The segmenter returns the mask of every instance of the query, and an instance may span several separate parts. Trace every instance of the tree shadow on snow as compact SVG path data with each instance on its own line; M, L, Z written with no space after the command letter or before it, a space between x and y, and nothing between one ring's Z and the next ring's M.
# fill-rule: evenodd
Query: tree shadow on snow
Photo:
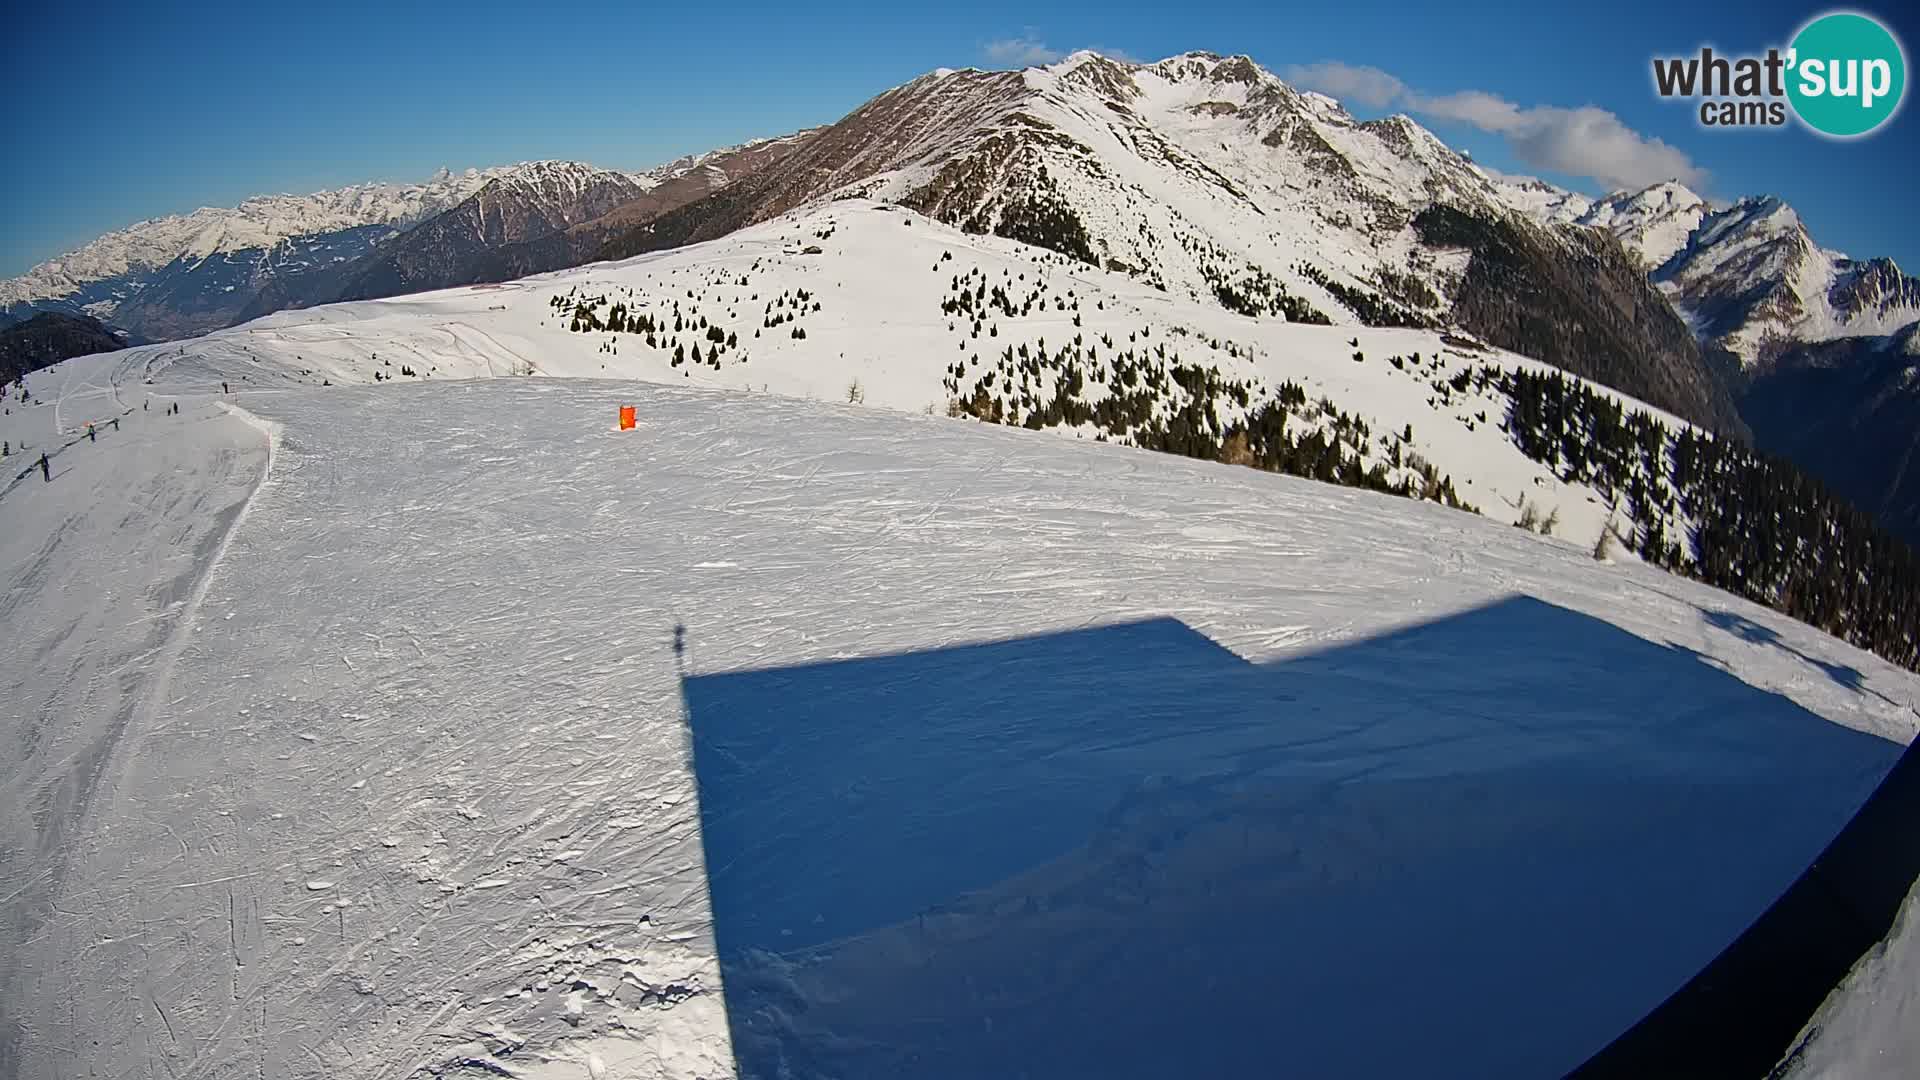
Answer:
M1866 687L1864 674L1852 666L1830 662L1803 652L1787 643L1776 630L1738 614L1722 610L1703 610L1702 617L1710 625L1750 643L1772 647L1788 654L1820 670L1834 683L1857 694L1870 694L1889 704L1897 704L1885 696Z
M914 653L684 678L714 919L735 1053L742 1077L1162 1077L1170 1075L1555 1076L1576 1066L1697 972L1787 887L1872 790L1902 748L1838 726L1671 649L1536 599L1517 598L1270 666L1252 665L1172 618Z

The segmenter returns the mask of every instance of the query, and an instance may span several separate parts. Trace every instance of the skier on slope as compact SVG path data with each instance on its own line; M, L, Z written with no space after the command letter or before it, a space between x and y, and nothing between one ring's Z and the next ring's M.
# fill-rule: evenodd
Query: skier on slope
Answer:
M43 475L43 481L50 482L50 466L47 454L43 451L38 463Z
M97 442L94 424L91 422L87 422L86 431L89 440Z

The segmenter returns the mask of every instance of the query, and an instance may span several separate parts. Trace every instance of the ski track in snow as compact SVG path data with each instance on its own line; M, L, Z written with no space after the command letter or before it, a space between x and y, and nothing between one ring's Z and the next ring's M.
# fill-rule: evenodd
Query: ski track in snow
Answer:
M13 1060L24 997L32 994L26 950L45 937L70 886L71 859L100 796L110 797L118 754L147 724L209 576L264 464L256 433L204 404L162 423L129 419L58 456L53 484L31 476L3 511L10 521L58 522L51 532L9 529L3 542L10 589L0 607L13 646L0 655L0 695L6 701L0 786L7 873L0 890L6 901L5 998L0 1004L0 1065ZM125 373L116 358L96 371L108 384L68 378L58 398L63 405L94 410L97 421L121 412L117 378ZM56 437L61 426L53 406L31 409L9 433L44 425L37 438Z
M240 417L178 384L153 386L155 404L1 500L9 650L0 658L7 911L6 1050L22 1075L137 1074L154 1062L174 1076L408 1076L481 1060L534 1077L728 1075L732 1070L679 677L912 651L1171 615L1247 660L1274 661L1525 593L1676 647L1843 726L1907 742L1920 680L1789 619L1634 563L1595 565L1581 546L1544 539L1462 512L1225 466L972 424L725 390L623 383L519 379L239 393ZM63 364L59 413L68 426L139 391L136 358L118 354ZM42 405L6 419L44 439L56 409ZM1381 732L1375 747L1386 757L1418 748L1419 734ZM1742 636L1703 616L1728 611L1778 637ZM641 431L610 430L620 403L639 404ZM1382 671L1367 677L1386 694L1408 692ZM179 394L184 416L156 411Z

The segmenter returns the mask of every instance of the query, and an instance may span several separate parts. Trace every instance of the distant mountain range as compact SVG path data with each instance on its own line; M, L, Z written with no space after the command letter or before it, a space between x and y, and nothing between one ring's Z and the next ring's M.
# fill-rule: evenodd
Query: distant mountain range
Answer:
M790 139L766 141L685 158L643 173L627 173L566 161L541 161L455 174L444 171L420 185L368 184L304 196L279 195L250 199L233 209L210 209L137 223L0 284L0 321L20 319L39 310L91 315L148 342L194 336L279 310L349 299L388 296L499 278L492 269L510 267L515 248L571 231L587 236L621 227L645 207L668 208L698 198L777 155Z
M1361 122L1328 96L1294 89L1247 58L1195 52L1144 65L1081 52L1042 69L937 71L881 94L833 125L684 159L641 174L542 161L436 177L421 185L368 185L139 223L0 285L0 313L87 312L146 340L191 335L286 308L501 280L715 238L808 204L850 197L876 198L968 230L1022 241L1256 318L1454 328L1608 384L1700 425L1792 455L1909 537L1920 536L1920 468L1857 466L1906 461L1899 437L1920 409L1914 374L1920 283L1884 259L1855 260L1817 246L1794 210L1774 197L1744 198L1718 209L1677 182L1594 198L1541 182L1490 174L1403 115Z
M378 242L455 206L507 169L438 174L424 184L366 184L304 196L280 195L255 197L230 210L213 208L140 222L100 237L76 251L41 264L19 278L0 283L0 312L15 318L39 309L93 314L142 338L156 340L192 335L227 324L262 281L296 279L363 256Z

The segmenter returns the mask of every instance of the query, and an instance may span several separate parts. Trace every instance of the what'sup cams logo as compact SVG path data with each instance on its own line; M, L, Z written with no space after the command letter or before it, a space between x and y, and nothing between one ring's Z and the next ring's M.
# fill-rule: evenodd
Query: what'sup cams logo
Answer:
M1698 55L1653 58L1654 85L1660 97L1699 99L1698 120L1707 127L1776 127L1786 125L1789 111L1812 131L1835 139L1864 136L1884 126L1899 111L1906 87L1907 63L1902 45L1887 27L1871 16L1852 12L1833 12L1813 18L1796 33L1787 49L1769 48L1763 56L1727 57L1703 47Z

